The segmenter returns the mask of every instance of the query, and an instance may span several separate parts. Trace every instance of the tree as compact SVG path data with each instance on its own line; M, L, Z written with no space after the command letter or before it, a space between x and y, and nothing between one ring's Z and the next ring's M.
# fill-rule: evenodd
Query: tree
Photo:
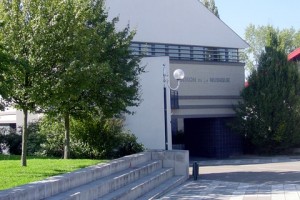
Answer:
M38 10L33 1L29 1L13 0L11 1L0 1L0 42L3 47L3 54L10 56L8 62L5 62L6 70L2 71L1 88L2 88L1 93L2 98L8 103L12 104L18 109L22 110L24 116L22 134L22 146L21 165L26 167L27 163L26 159L27 147L27 140L28 136L27 125L28 112L35 112L35 103L33 97L33 91L38 83L37 80L37 69L34 64L35 56L35 46L36 44L33 36L34 24L32 20L35 16L35 14Z
M46 91L43 93L35 94L36 99L41 108L48 114L53 115L59 115L64 118L65 128L65 139L64 158L69 158L70 154L70 117L79 118L86 118L88 114L92 113L95 117L103 116L109 118L127 111L127 107L138 105L139 101L138 88L139 90L138 76L143 70L139 65L139 59L132 56L129 46L134 33L127 28L121 31L116 31L115 25L118 19L113 19L112 22L108 22L107 15L104 10L104 5L102 0L79 1L63 1L57 0L46 3L50 4L42 6L42 13L39 17L43 20L35 29L42 31L43 37L38 37L41 47L37 49L39 58L36 65L41 67L39 74L40 83L38 91Z
M220 18L217 6L215 5L215 1L213 0L201 0L201 1L204 5L206 7L217 17Z
M17 108L23 110L24 120L22 135L22 166L26 166L27 138L28 138L27 125L28 112L42 111L51 114L64 116L66 133L65 142L65 158L69 158L69 135L70 131L69 124L70 116L83 117L87 112L109 116L113 116L123 111L129 106L137 105L139 100L138 91L138 74L143 71L138 65L139 60L131 56L129 47L133 34L127 29L117 32L115 28L116 19L108 23L102 0L89 0L85 1L77 0L59 0L47 1L33 0L29 1L17 0L0 1L0 41L4 48L5 54L10 55L13 59L9 64L9 69L4 75L4 79L1 84L8 93L2 96L6 101L11 103Z
M256 26L252 24L250 24L246 29L245 34L245 38L246 42L251 46L249 48L245 50L245 55L246 68L251 71L251 70L255 69L258 64L259 58L261 54L264 50L264 48L267 44L268 36L273 32L277 34L278 36L278 40L280 48L284 50L284 52L288 54L289 53L300 46L300 31L296 31L294 28L284 29L281 30L270 25L264 26Z
M9 69L9 64L12 60L12 58L8 55L5 52L3 46L2 47L0 43L0 72L1 70L0 77L0 94L3 96L0 99L0 110L4 110L5 108L5 101L3 101L3 97L7 97L6 96L8 92L7 89L9 89L10 88L6 88L3 84L5 81L5 74ZM1 25L0 23L0 27L1 29Z
M300 100L299 93L299 75L297 67L294 63L288 62L284 47L280 46L280 35L275 31L270 33L266 39L267 43L265 49L261 54L258 63L257 69L253 70L248 79L249 85L241 93L242 100L236 108L237 118L234 128L250 140L255 146L257 151L265 153L269 153L280 152L299 144L300 135L299 124L300 120L299 111L299 104Z

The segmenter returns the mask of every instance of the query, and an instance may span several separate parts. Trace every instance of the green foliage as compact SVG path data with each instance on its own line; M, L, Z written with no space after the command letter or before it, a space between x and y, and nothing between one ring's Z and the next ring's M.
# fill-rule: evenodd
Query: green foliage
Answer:
M36 94L43 94L46 90L40 90L39 84L41 79L39 76L44 75L40 71L42 66L37 65L40 58L38 49L42 44L38 42L38 38L44 37L41 30L37 30L41 18L38 16L43 12L39 9L43 8L44 2L36 0L29 1L13 0L11 1L0 1L0 20L1 24L0 33L0 44L3 48L3 54L9 56L8 62L5 62L6 70L2 71L1 88L0 94L6 102L23 111L24 116L22 135L22 160L21 165L26 167L27 137L28 139L27 122L28 111L35 112L37 107L36 102Z
M120 157L131 154L140 152L144 150L143 146L137 142L137 138L133 135L123 131L123 121L119 119L113 119L97 118L91 117L87 120L73 120L73 127L75 138L85 144L89 149L93 149L93 156L104 158L113 158Z
M16 133L16 131L14 130L9 130L9 131L5 129L1 129L0 132L0 138L1 152L4 150L8 150L8 153L15 155L21 155L21 144L22 138L20 134Z
M21 144L22 138L20 134L13 132L7 135L6 136L6 146L8 147L9 151L10 154L17 155L21 155Z
M4 135L0 133L0 154L2 154L4 149L5 149L5 144Z
M287 55L280 44L280 35L273 31L266 39L267 43L265 50L261 55L259 60L257 69L252 71L248 80L249 86L244 89L241 94L242 100L236 108L237 116L237 120L234 128L242 134L254 144L257 151L261 153L275 153L282 152L288 149L296 146L300 144L300 126L299 106L300 100L299 93L300 89L299 80L299 73L296 65L287 61Z
M213 0L201 0L201 1L204 5L206 7L217 17L220 18L217 6L215 5L215 1Z
M0 154L3 150L8 149L8 153L12 154L13 155L21 155L21 147L22 139L21 132L16 132L16 130L11 130L4 129L0 130ZM46 140L44 136L44 135L39 134L39 124L38 122L34 122L29 124L28 129L29 135L28 140L29 144L27 149L28 151L27 153L30 155L35 155L42 149L41 144L45 142Z
M300 46L300 30L296 31L294 28L284 29L281 30L270 25L264 26L257 26L250 24L245 31L245 41L251 46L245 50L245 55L244 53L243 58L246 63L246 68L251 71L251 70L256 69L260 56L264 51L264 47L267 46L268 40L270 34L276 34L278 38L278 47L286 53L289 53Z
M37 122L33 122L28 125L28 146L27 151L28 155L34 156L35 155L40 155L40 151L41 153L43 149L42 144L46 142L46 136L41 134L39 134L40 126L40 125L39 121L35 121Z
M6 103L2 100L7 96L7 93L10 92L6 90L9 88L5 88L2 84L4 83L5 79L5 74L9 69L8 67L11 59L9 55L6 54L3 47L0 42L0 94L4 97L0 99L0 110L4 110L5 106ZM1 27L1 22L0 24L0 29Z
M137 142L137 137L134 135L130 133L125 133L127 132L119 134L119 139L118 144L114 144L115 148L113 149L112 154L108 157L113 158L123 157L124 156L133 154L144 151L144 146L141 144Z
M47 71L42 71L43 75L40 80L40 88L46 88L46 93L39 94L40 103L48 113L67 115L78 117L83 115L87 112L95 112L97 115L99 111L103 114L110 117L122 111L126 111L129 105L137 105L138 95L138 83L137 76L142 70L138 65L138 60L130 54L129 46L133 35L127 28L119 32L115 29L116 18L109 23L105 12L102 0L76 1L65 1L61 3L58 1L51 1L51 7L45 6L41 17L45 18L36 28L43 31L43 37L38 39L41 45L38 65Z
M39 109L55 116L60 115L64 117L65 138L64 143L65 158L69 157L70 130L69 123L70 116L84 118L87 112L94 115L103 115L111 117L127 111L127 107L138 105L139 101L138 88L139 90L138 75L144 70L138 65L140 60L130 54L129 46L134 33L127 28L118 32L115 27L117 18L109 22L107 14L104 10L104 0L88 0L84 1L78 0L71 1L57 0L47 1L33 0L29 1L14 0L10 1L0 1L0 46L0 58L8 54L12 59L4 66L9 66L4 76L0 76L0 83L3 89L0 93L4 99L23 111L26 117L29 111L35 112ZM27 144L27 121L24 117L22 152L22 160L26 160ZM21 163L26 166L26 162Z
M64 128L63 123L60 118L45 117L39 121L39 131L37 134L41 135L46 138L45 139L44 143L40 144L42 148L40 152L37 152L38 155L58 157L62 157L64 150Z
M93 118L92 117L85 120L72 119L70 125L73 130L71 134L70 156L73 158L114 158L139 152L144 150L143 146L137 142L137 138L131 134L123 132L123 128L122 121L117 119ZM39 155L59 157L63 157L64 145L64 129L63 120L52 117L45 117L40 121L38 134L42 138L47 138L41 145L42 148L35 155Z

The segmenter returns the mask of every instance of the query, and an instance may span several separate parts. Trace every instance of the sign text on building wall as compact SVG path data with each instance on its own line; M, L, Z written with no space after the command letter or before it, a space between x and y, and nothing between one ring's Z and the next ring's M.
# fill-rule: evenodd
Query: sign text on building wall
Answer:
M215 77L205 78L189 77L185 77L182 81L182 82L191 83L230 83L230 78L228 77Z

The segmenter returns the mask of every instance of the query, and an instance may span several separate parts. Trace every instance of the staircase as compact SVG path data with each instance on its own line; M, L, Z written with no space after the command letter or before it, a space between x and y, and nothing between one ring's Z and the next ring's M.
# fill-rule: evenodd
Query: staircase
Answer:
M105 164L101 164L78 170L74 172L52 177L45 180L32 183L0 192L0 200L37 200L41 199L52 200L57 200L61 199L68 200L97 200L122 199L126 200L141 199L154 199L158 198L184 182L188 179L189 158L188 151L172 150L167 151L160 150L156 151L149 151L120 158Z

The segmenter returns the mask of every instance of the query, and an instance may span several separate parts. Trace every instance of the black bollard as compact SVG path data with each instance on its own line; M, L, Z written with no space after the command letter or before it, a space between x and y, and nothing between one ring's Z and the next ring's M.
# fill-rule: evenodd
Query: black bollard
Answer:
M197 162L194 162L193 165L193 174L194 180L197 180L198 178L199 170L199 166Z

